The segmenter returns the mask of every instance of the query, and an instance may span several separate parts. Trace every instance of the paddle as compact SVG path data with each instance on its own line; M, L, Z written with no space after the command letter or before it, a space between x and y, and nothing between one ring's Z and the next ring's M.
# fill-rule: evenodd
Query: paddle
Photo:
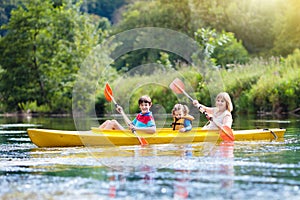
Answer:
M113 93L111 88L109 84L107 83L106 82L104 93L106 100L110 102L113 101L113 102L116 108L118 105L113 96ZM145 138L138 136L135 130L133 129L131 129L132 133L137 137L141 145L148 145L148 143ZM123 117L124 121L126 122L129 127L130 127L131 122L124 112L123 109L120 109L120 112Z
M204 114L205 114L206 118L211 121L215 123L219 128L220 129L219 133L221 138L225 141L234 141L234 137L233 132L231 128L227 126L221 126L217 123L214 120L214 118L207 116L209 115L205 112L207 111L203 111L199 110ZM178 94L182 94L182 93L187 97L193 102L194 100L191 96L186 93L184 89L184 83L178 78L176 78L169 86L174 92Z

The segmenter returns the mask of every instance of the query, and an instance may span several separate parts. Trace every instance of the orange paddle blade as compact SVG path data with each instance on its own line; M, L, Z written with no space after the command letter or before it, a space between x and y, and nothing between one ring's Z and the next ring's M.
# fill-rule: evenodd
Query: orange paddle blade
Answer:
M114 99L112 90L109 84L107 83L106 82L104 93L104 95L107 101L113 101L116 107L117 107L117 104L115 100ZM141 137L138 136L134 130L132 130L132 134L133 132L136 137L137 137L139 141L142 146L144 145L148 145L148 143L145 138ZM123 117L126 122L129 121L130 124L130 121L126 115L123 111L122 109L121 113Z
M176 78L169 86L174 92L178 94L182 94L184 90L184 83L178 78Z
M234 137L233 132L231 128L227 126L223 126L220 130L220 137L225 141L230 141L230 142L234 141Z
M142 146L147 145L149 144L145 138L138 136L135 130L133 129L132 128L132 133L137 137L139 141Z
M107 83L106 82L104 93L104 95L107 101L112 101L112 97L113 95L112 90L109 84Z
M145 138L141 137L138 137L139 140L141 145L144 146L144 145L148 145L148 143Z

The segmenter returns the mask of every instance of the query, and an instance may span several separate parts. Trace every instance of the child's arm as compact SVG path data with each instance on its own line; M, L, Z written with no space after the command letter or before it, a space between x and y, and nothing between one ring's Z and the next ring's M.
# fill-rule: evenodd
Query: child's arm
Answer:
M184 122L184 128L181 128L179 131L181 132L185 132L193 130L192 129L192 124L190 120L185 119Z
M215 108L211 107L208 107L199 103L198 100L194 100L193 103L193 105L199 109L200 111L200 112L204 113L205 112L208 114L213 114L213 109Z
M150 120L147 124L147 127L141 127L135 126L137 122L137 119L135 118L130 125L130 129L132 129L140 131L147 133L152 134L156 132L156 126L154 120Z

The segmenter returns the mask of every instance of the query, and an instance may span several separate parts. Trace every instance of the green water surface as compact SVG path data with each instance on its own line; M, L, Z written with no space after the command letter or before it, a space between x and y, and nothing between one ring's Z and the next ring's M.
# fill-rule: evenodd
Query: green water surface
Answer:
M299 143L300 135L300 119L294 116L284 117L278 117L236 116L234 122L233 129L268 128L287 128L284 141L251 141L235 142L233 146L206 143L150 145L146 147L134 146L112 147L81 147L59 148L39 148L32 143L28 137L26 130L30 127L71 130L76 130L72 117L0 117L0 199L91 199L220 199L299 199L300 193L300 147Z

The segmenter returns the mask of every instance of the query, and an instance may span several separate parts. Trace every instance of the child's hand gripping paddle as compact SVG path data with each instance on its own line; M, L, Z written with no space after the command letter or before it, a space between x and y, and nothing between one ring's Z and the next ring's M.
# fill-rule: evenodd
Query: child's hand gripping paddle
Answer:
M208 116L208 114L200 109L200 113L201 112L205 115L207 119L213 122L218 126L220 130L219 133L221 138L225 141L234 141L234 137L233 132L231 128L227 126L221 126L216 122L215 122L213 118ZM193 98L186 93L184 89L184 84L180 79L176 78L169 86L175 93L179 94L183 94L187 97L193 102Z
M106 100L110 102L113 101L114 104L117 108L118 106L118 105L115 100L113 96L113 93L111 88L109 84L107 83L106 82L104 93L104 97L105 95ZM132 133L137 137L141 145L148 145L148 143L145 138L139 136L134 129L131 129ZM123 109L118 109L118 110L123 117L124 121L126 122L129 127L130 127L131 122L124 112Z

